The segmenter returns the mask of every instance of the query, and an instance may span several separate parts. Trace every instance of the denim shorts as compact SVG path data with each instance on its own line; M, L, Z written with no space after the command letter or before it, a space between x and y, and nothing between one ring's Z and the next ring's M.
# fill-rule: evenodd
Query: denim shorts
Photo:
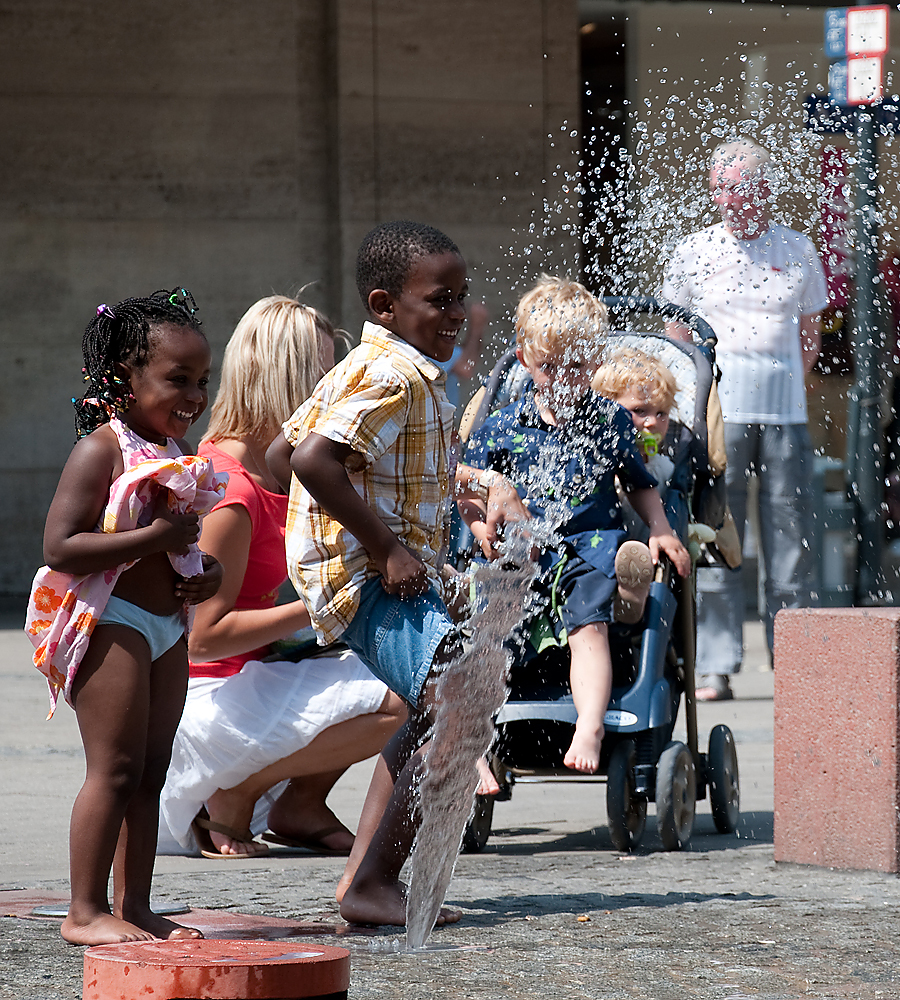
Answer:
M422 595L413 599L402 599L385 591L380 576L366 581L360 592L360 605L352 621L340 638L367 664L374 675L415 708L418 704L421 690L431 670L436 652L444 639L456 629L438 592L432 586Z

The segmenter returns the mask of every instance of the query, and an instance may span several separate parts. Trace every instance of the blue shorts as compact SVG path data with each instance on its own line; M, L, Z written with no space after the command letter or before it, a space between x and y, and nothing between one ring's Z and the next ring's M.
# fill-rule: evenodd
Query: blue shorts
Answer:
M559 617L568 634L587 624L612 622L613 601L617 588L614 566L611 575L606 568L596 568L575 555L570 557L555 580L559 596L564 602L558 606Z
M150 649L151 661L155 661L172 647L185 634L185 624L181 613L165 616L159 616L122 599L114 596L110 596L97 624L119 624L128 627L142 635L146 640Z
M402 599L385 591L380 576L366 581L360 592L360 605L351 623L341 636L341 640L361 657L374 675L415 708L418 703L422 688L432 668L435 655L442 641L456 629L436 589L431 587L422 595L413 599Z

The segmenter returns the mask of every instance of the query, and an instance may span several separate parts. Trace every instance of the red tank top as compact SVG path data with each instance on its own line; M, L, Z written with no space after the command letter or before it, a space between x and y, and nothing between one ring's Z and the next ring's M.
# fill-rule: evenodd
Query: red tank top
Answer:
M288 499L286 495L273 493L258 485L238 461L209 442L204 442L198 450L199 454L210 459L216 472L227 472L230 477L224 498L212 509L236 505L246 508L251 520L251 537L246 570L240 591L235 604L235 609L266 609L275 605L279 589L287 577L285 550L285 527ZM259 659L268 654L269 647L265 646L239 655L211 662L190 664L190 677L227 677L237 673L248 660Z

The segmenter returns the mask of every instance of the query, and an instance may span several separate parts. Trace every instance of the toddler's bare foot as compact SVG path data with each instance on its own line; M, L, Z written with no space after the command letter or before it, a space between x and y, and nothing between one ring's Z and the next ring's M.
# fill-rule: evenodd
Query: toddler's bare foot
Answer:
M348 922L356 924L406 926L406 887L402 882L372 884L368 886L350 885L344 892L340 907L341 916ZM458 922L462 915L460 911L442 906L436 922L436 926Z
M61 926L60 933L67 942L74 945L90 946L138 941L149 941L155 939L155 935L127 921L114 916L110 913L101 912L82 919L74 918L71 909Z
M614 604L614 619L630 625L639 622L642 617L653 574L653 565L650 550L644 543L632 540L624 542L617 552L615 560L615 571L618 589Z
M598 731L587 730L576 725L575 733L571 744L564 757L564 766L582 773L593 774L598 771L600 756L600 749L604 733L602 726Z
M484 757L480 757L476 764L479 781L476 791L477 795L490 796L497 795L500 790L496 777L491 770L487 761Z

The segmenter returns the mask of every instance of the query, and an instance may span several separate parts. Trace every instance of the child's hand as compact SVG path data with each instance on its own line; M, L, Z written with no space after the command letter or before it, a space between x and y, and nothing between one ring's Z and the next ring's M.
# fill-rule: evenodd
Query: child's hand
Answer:
M200 604L216 594L220 588L224 575L221 564L212 556L206 553L201 553L204 571L201 575L188 578L182 578L175 586L175 596L190 605Z
M180 555L187 554L191 545L198 540L200 532L200 519L196 513L178 513L170 509L168 503L168 490L161 489L155 501L152 524L160 533L160 550Z
M494 546L499 538L499 527L504 524L529 520L532 516L523 503L516 489L505 476L494 473L489 481L486 508L486 527L485 538L488 546ZM483 550L486 545L482 542Z
M389 551L383 567L379 567L382 573L382 585L387 593L396 594L402 598L419 596L427 590L429 582L424 564L415 553L398 541Z
M660 551L664 552L672 562L680 576L685 577L689 575L691 567L691 560L688 551L674 534L668 533L662 533L658 535L652 535L649 539L649 546L654 564L658 562Z

